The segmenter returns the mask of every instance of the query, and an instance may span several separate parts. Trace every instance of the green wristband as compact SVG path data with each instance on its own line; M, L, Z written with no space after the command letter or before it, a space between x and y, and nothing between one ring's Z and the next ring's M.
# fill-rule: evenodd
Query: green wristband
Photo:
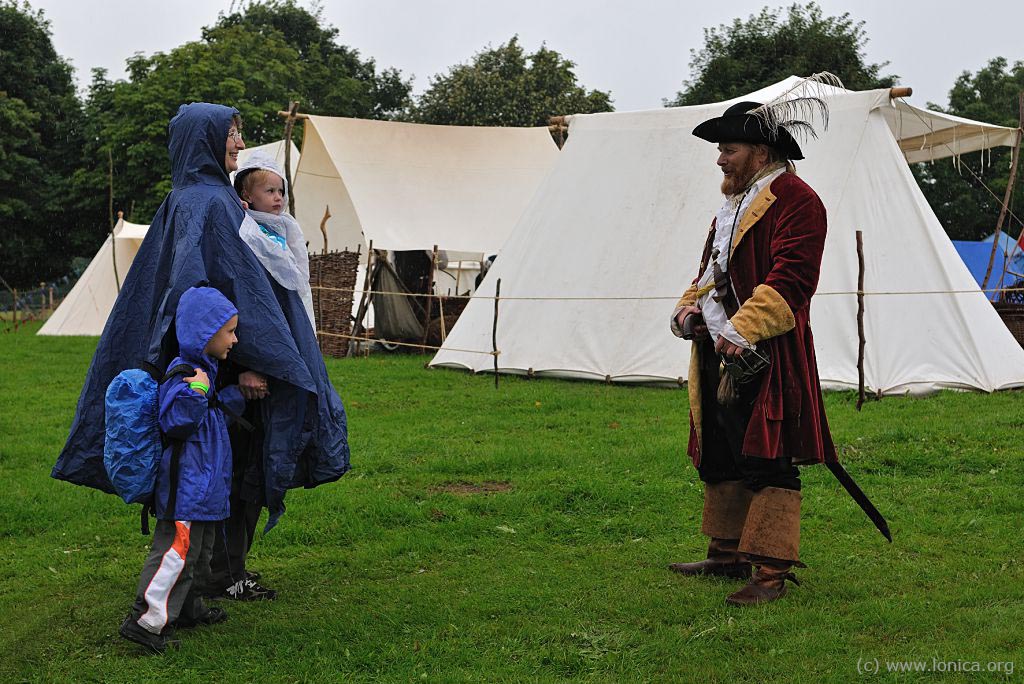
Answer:
M197 381L189 383L189 387L194 390L202 390L203 393L206 394L209 392L209 387L201 382Z

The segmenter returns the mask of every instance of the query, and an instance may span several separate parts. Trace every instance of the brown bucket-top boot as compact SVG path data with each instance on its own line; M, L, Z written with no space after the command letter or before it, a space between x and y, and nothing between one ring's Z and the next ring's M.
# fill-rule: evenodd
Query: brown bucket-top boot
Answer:
M794 490L768 487L754 494L738 548L741 553L747 553L757 570L743 588L726 598L728 604L742 606L759 604L773 601L786 595L786 580L799 584L791 570L793 566L805 567L798 559L800 527L801 492Z
M719 483L706 485L702 523L702 532L711 538L706 559L701 561L669 564L669 570L688 576L706 575L743 579L751 577L751 566L745 555L737 550L753 492L744 487L741 481L727 481Z

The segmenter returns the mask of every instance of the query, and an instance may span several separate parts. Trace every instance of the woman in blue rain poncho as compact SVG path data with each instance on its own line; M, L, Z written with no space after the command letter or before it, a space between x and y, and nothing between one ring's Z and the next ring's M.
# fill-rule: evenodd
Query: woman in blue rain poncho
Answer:
M300 295L275 281L238 234L245 215L228 177L237 167L237 151L245 147L238 132L239 118L235 108L205 103L182 104L169 126L169 149L174 187L158 210L128 274L102 334L80 396L68 440L52 472L54 478L113 492L103 465L104 419L104 393L111 379L123 369L152 364L162 371L178 351L173 322L179 296L190 287L206 284L217 289L236 304L241 322L230 360L266 379L266 398L261 402L264 498L270 513L265 530L274 526L284 511L285 492L292 487L312 487L340 478L349 468L346 413L328 378L318 344ZM263 393L255 384L249 391Z

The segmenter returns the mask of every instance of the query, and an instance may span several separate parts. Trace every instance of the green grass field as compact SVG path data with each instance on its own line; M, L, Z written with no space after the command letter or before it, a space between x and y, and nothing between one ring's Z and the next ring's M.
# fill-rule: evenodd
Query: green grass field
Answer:
M702 497L696 474L685 457L686 396L679 391L504 377L496 392L489 377L423 369L424 356L329 361L329 371L349 410L353 471L334 484L289 494L287 513L274 531L257 541L250 563L281 596L275 603L225 604L229 622L183 634L181 651L149 658L116 634L130 603L148 543L138 532L138 510L109 495L51 480L48 474L64 441L95 339L34 337L30 331L0 336L0 655L0 681L207 682L475 681L719 682L1008 681L1021 678L1024 613L1022 395L945 393L923 399L889 398L856 412L851 394L826 395L834 437L849 470L889 519L896 541L888 545L824 467L804 469L803 560L809 565L784 601L751 609L729 608L723 601L736 582L676 577L665 569L669 562L700 557L706 541L697 534ZM899 675L886 673L887 662L912 662L943 671Z

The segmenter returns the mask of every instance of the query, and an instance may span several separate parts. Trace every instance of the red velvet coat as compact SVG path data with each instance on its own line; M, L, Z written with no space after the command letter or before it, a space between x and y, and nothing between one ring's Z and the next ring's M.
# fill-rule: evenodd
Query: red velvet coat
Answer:
M837 459L826 418L809 322L810 300L817 286L826 233L826 211L819 198L808 185L792 173L783 173L754 199L737 226L728 270L741 308L731 320L744 338L768 350L773 363L764 375L743 442L744 455L771 459L787 455L800 465ZM700 437L701 402L716 401L714 397L702 398L694 372L698 366L698 344L693 345L690 376L691 428L688 453L697 465L703 450L722 448L726 445L702 445ZM703 273L710 258L715 232L713 224L704 249L699 273ZM694 285L680 301L696 298Z

